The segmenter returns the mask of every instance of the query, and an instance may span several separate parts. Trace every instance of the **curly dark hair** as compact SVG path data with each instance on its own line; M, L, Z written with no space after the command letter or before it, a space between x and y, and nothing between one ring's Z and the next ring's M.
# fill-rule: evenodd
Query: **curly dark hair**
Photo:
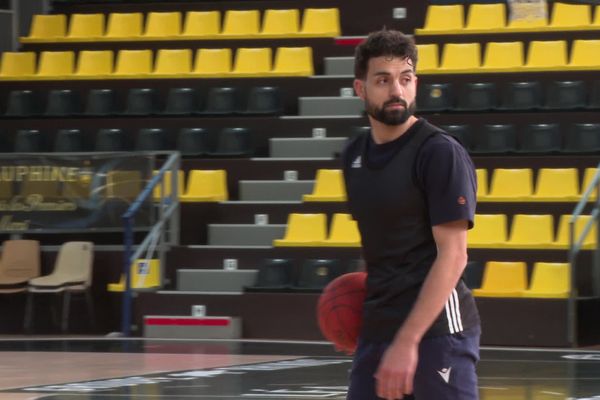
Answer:
M355 54L355 61L354 70L355 78L360 79L366 79L369 59L377 57L386 56L397 57L410 60L410 63L416 71L417 59L418 57L416 44L412 38L399 31L383 29L372 33L356 47Z

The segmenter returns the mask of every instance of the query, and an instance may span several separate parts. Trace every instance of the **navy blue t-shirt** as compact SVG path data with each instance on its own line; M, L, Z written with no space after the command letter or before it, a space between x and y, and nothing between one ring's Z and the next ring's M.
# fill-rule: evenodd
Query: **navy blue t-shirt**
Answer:
M477 182L473 162L464 147L453 137L447 134L440 129L440 133L432 135L423 144L416 158L414 175L416 184L422 188L427 197L431 226L459 220L468 220L469 230L473 225L476 204ZM377 145L369 135L367 158L366 162L369 168L383 168L393 157L396 153L424 123L426 119L420 118L403 135L393 141Z

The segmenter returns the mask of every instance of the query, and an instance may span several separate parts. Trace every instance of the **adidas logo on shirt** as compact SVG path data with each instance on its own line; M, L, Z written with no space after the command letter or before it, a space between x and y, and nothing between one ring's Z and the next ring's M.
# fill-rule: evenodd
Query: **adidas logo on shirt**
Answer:
M361 168L362 164L361 160L361 156L358 156L352 163L351 168Z

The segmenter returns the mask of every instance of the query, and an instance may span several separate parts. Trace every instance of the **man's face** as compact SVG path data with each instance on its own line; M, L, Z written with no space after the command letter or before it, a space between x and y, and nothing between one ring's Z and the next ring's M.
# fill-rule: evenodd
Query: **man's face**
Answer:
M410 60L386 56L369 59L367 75L365 80L355 80L354 87L357 93L364 101L367 114L374 119L386 125L400 125L407 121L410 116L414 114L416 107L416 76Z

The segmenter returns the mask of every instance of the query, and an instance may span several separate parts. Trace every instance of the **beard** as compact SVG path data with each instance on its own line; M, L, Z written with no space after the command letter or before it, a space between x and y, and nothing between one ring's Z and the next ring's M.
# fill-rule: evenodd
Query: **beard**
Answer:
M416 111L416 104L414 101L409 104L404 100L397 97L394 97L383 103L382 108L370 102L368 99L365 99L365 109L368 115L385 125L394 126L400 125L406 122ZM403 105L404 109L388 109L387 107L392 104L399 104Z

